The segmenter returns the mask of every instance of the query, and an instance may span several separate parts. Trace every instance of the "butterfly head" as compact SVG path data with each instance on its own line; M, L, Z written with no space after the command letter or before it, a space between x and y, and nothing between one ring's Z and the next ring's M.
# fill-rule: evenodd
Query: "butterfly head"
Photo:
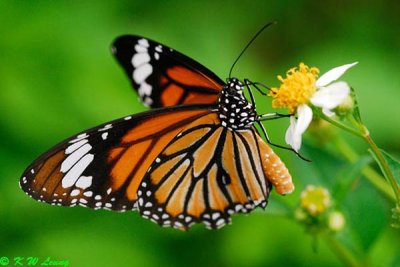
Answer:
M219 97L218 101L219 117L221 121L222 126L226 127L232 130L238 130L248 128L252 126L257 117L257 115L254 107L245 97L243 93L244 84L238 79L236 78L228 78L226 84L223 88Z
M229 91L235 92L235 91L239 93L240 94L242 94L243 90L243 84L239 79L235 78L228 78L226 82L226 87L231 90Z

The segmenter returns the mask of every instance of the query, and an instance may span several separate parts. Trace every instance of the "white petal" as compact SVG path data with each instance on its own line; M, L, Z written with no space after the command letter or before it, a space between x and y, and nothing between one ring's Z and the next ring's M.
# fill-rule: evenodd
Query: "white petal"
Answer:
M332 109L336 107L342 103L350 93L350 88L346 82L341 81L330 84L326 87L320 88L320 90L316 91L312 97L311 97L310 101L313 105L327 109Z
M359 62L353 62L355 63L347 64L343 65L332 69L320 76L316 82L316 87L323 87L327 85L341 77L347 70L357 64Z
M296 126L294 131L294 135L298 135L301 136L306 130L311 122L312 118L312 109L308 106L304 104L298 107L297 110L298 117Z
M291 116L290 119L290 124L287 130L286 129L285 139L286 143L290 145L292 144L293 137L295 126L296 128L296 120L294 116Z
M299 136L294 134L297 122L297 121L294 116L291 116L290 119L290 125L287 130L285 135L285 139L286 143L292 147L295 151L298 151L300 149L301 145L301 135Z
M305 131L309 125L312 119L312 112L311 108L306 105L302 105L297 108L298 119L296 120L294 116L290 117L290 125L286 132L285 139L286 143L290 145L296 152L300 149L302 141L302 135Z

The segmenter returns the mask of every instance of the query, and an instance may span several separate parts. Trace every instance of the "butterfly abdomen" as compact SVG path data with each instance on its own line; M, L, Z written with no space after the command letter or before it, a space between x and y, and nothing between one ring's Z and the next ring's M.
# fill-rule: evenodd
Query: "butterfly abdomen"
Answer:
M221 121L222 126L232 130L248 129L253 125L256 119L257 115L254 107L245 97L243 93L243 85L237 78L233 78L228 80L227 85L225 85L221 92L220 96L218 100L219 117Z
M285 165L281 160L278 155L276 155L272 149L262 140L260 136L257 136L259 146L260 150L262 166L266 177L272 184L275 188L276 192L282 195L289 194L293 192L295 188L289 171Z

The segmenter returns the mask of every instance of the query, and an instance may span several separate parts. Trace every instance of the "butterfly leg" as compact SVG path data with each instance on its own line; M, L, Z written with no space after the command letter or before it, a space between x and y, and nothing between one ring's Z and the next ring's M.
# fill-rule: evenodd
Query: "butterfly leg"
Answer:
M271 142L265 129L265 128L261 122L262 121L257 121L257 123L260 127L266 139L267 143L275 147L276 147L287 150L294 152L298 157L308 162L310 162L312 161L304 157L299 153L293 149L293 148L277 144Z
M279 118L288 117L292 116L294 114L284 114L278 113L274 112L276 113L271 113L263 114L258 116L257 123L260 127L266 139L267 143L271 145L276 147L294 152L297 156L306 161L310 161L311 160L305 158L292 148L290 147L284 146L277 144L271 142L265 129L261 121L279 119ZM256 109L255 99L250 86L253 85L253 87L257 89L261 94L266 95L257 85L261 85L269 89L269 87L260 83L256 83L252 82L248 79L244 79L244 82L247 89L249 93L252 104Z
M261 86L265 88L269 91L272 89L268 86L260 82L253 82L248 79L244 79L244 81L247 87L253 86L258 92L265 96L268 94L266 93L259 88L258 86Z
M268 95L262 91L257 85L261 85L268 89L270 89L269 87L261 83L256 82L252 82L248 79L244 79L245 84L250 96L252 104L254 107L256 106L255 99L250 86L252 86L258 90L262 95ZM276 119L284 117L289 117L294 115L292 114L283 114L275 112L274 113L270 113L259 115L258 118L259 121L270 120Z
M259 115L258 118L259 121L271 120L278 119L282 118L287 117L293 116L293 114L285 114L274 112L272 113L268 113Z
M246 79L244 79L244 82L247 89L249 93L251 102L255 109L256 109L256 104L254 96L252 92L252 90L250 86L251 84L252 86L252 82L250 80Z

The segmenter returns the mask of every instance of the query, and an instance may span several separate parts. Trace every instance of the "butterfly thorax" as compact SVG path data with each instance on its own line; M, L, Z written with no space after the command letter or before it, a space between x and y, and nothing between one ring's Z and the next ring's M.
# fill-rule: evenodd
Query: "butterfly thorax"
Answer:
M237 130L244 129L248 128L252 126L257 116L254 106L245 98L243 91L243 85L238 79L234 78L230 78L227 83L223 88L220 94L218 101L219 117L221 121L222 126L226 127L232 130Z

